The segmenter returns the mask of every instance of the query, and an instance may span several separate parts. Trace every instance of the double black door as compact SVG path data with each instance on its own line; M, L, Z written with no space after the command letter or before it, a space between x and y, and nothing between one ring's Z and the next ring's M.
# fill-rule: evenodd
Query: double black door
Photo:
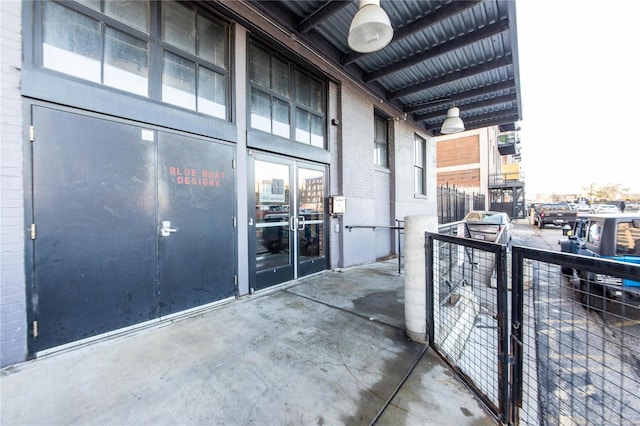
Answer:
M33 106L32 117L35 138L32 147L31 211L33 227L29 237L32 248L30 311L32 326L30 352L35 352L199 306L235 295L235 253L233 148L227 144L54 109Z
M328 261L327 251L326 206L326 166L274 156L254 154L252 161L254 211L250 213L252 229L250 245L250 258L254 259L251 287L258 290L326 269Z

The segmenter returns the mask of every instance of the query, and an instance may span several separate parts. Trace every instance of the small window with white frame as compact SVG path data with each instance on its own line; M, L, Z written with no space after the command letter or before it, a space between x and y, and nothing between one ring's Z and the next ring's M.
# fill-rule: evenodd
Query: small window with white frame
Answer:
M388 155L388 137L389 133L388 124L388 120L377 114L374 117L374 164L378 166L387 168L389 166Z
M426 170L425 166L426 162L426 140L418 135L415 135L414 144L414 194L426 195Z

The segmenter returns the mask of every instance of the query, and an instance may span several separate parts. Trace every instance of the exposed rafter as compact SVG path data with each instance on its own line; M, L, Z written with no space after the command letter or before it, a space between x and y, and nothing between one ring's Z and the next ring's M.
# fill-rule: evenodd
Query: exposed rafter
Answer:
M365 82L370 82L402 70L430 60L436 57L473 44L481 40L494 36L503 32L509 28L508 21L503 20L484 28L467 34L448 42L446 42L417 54L410 56L390 65L373 72L365 74L363 78Z
M512 90L514 86L513 79L497 83L480 87L470 90L464 91L449 95L455 102L463 102L464 99L482 96L502 91ZM403 108L403 112L410 113L421 111L433 106L433 100L428 100L423 103L419 103L408 107Z
M327 19L329 18L346 6L352 3L352 0L336 0L332 1L329 1L318 9L310 16L299 22L299 31L304 34L307 33Z
M463 111L465 107L474 109L483 108L488 108L507 103L515 102L517 99L515 94L507 94L509 95L504 95L466 104L456 103L456 105ZM439 111L434 111L434 112L425 114L415 115L414 118L415 121L429 121L437 119L444 121L446 114ZM444 106L445 106L444 110L450 106L445 103Z
M462 79L471 77L475 75L484 73L498 69L512 64L512 57L508 57L474 66L422 82L399 90L387 93L387 100L393 100L441 85Z

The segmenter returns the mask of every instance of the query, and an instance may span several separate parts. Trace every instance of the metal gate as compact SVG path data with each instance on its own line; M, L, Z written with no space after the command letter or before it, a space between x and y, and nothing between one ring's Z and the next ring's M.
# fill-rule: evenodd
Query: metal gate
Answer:
M235 254L233 149L230 145L141 127L133 124L42 107L34 106L32 155L31 208L27 210L28 220L33 223L27 245L32 245L29 278L30 354L235 295Z
M500 422L508 424L541 425L617 425L640 424L640 364L637 354L640 348L640 298L633 295L620 295L601 291L602 280L640 280L640 266L607 260L515 246L510 249L502 245L438 234L427 234L426 244L427 308L427 317L430 343L473 390ZM584 282L587 275L599 277L592 282ZM561 269L588 272L564 274Z

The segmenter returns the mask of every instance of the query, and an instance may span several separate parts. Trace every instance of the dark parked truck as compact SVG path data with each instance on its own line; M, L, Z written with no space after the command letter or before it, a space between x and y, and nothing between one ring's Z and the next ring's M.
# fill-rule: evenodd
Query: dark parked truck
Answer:
M568 203L546 203L537 207L536 212L535 210L533 222L542 230L546 225L558 225L556 226L569 225L573 227L576 220L577 212L576 210L571 208Z
M559 240L562 252L610 259L629 263L640 264L640 214L579 214L576 219L575 226L569 233L568 239ZM576 271L582 290L586 291L586 283L590 283L591 288L588 293L600 296L595 300L600 300L602 296L613 299L621 297L624 292L628 296L636 299L640 298L640 282L624 279L624 280L583 271ZM562 266L562 274L573 275L573 270Z

